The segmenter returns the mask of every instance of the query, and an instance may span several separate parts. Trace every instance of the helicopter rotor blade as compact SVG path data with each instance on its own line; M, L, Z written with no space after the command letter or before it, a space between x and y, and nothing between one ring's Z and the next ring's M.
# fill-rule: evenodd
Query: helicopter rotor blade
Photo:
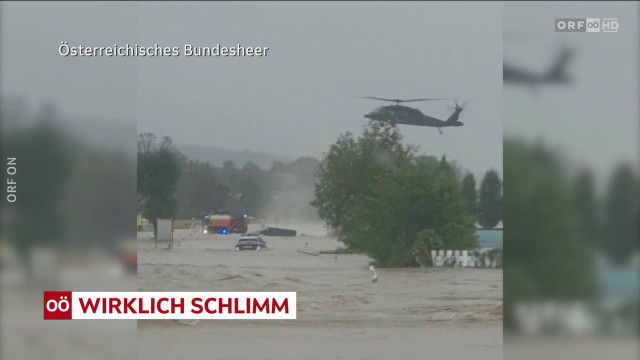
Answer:
M366 96L362 98L364 98L369 99L376 100L387 101L394 102L397 100L391 99L383 98L371 96Z
M447 98L418 98L414 99L408 99L400 101L402 102L410 102L427 101L433 101L446 100L450 100Z
M450 100L447 98L425 98L403 99L393 99L385 98L370 96L366 96L362 98L376 100L385 101L397 103L411 102L426 101L433 101L446 100Z

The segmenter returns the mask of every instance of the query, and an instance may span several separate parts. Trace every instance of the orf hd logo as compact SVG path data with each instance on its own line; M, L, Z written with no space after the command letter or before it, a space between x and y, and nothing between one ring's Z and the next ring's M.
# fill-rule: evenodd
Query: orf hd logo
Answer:
M618 32L618 18L612 18L555 18L555 32L585 32L589 33L608 32Z
M72 291L44 291L43 302L43 306L44 320L72 320L72 310L71 306L72 302Z

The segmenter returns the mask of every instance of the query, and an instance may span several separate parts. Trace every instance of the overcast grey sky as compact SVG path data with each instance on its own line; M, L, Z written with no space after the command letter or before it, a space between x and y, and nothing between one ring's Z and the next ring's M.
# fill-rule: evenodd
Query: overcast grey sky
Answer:
M423 151L439 156L445 154L478 174L492 167L501 170L501 15L501 6L493 4L343 3L212 4L192 3L185 5L144 3L139 6L139 40L146 43L159 42L178 44L187 42L204 45L227 44L268 45L271 50L268 58L225 59L221 58L141 59L138 74L139 85L138 130L170 134L176 142L265 151L295 156L304 155L320 156L341 132L360 133L366 121L363 115L381 103L359 99L365 95L389 97L459 96L470 105L463 114L464 128L446 129L443 137L435 129L402 127L401 131L409 143L420 145ZM430 104L416 105L428 113L447 117L450 103Z
M1 14L1 42L2 96L21 96L31 103L50 102L57 105L62 113L71 116L103 117L109 121L134 122L136 105L135 61L125 58L64 58L58 55L58 47L62 41L91 44L109 44L135 40L137 14L134 4L119 4L70 2L64 3L42 2L3 2Z
M359 134L366 122L362 115L382 104L359 98L365 95L392 97L459 96L469 104L461 118L465 127L445 129L445 136L430 128L400 127L408 143L419 145L425 153L457 160L464 167L479 174L490 168L502 169L502 110L501 106L502 12L500 4L453 3L199 3L146 2L121 4L3 4L3 69L12 69L3 79L3 93L27 96L31 100L52 100L66 114L81 118L113 118L122 121L136 121L138 129L171 136L178 144L193 144L262 151L291 156L309 155L319 157L342 132L349 131ZM265 58L106 58L70 59L57 56L57 48L61 40L97 46L123 42L177 46L187 43L212 46L218 43L270 46L270 55ZM445 117L450 113L449 103L431 104L416 104L424 113Z
M602 187L615 166L625 161L636 167L640 162L638 143L639 128L638 99L638 53L638 2L569 2L565 3L507 4L504 9L504 28L505 34L504 59L530 69L545 70L562 46L568 46L576 52L567 69L574 82L569 86L542 86L536 89L517 86L504 86L504 132L549 145L562 153L571 168L587 167L593 169ZM620 25L618 33L557 33L552 29L556 17L617 17Z

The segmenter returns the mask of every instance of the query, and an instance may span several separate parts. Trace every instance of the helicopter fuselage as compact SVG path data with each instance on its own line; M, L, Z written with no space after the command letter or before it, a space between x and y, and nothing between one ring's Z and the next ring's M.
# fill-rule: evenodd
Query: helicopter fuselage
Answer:
M373 121L378 121L386 123L390 125L402 124L411 125L433 127L450 127L463 126L462 122L458 121L458 117L463 108L456 107L453 114L446 120L442 120L423 114L420 110L401 105L394 105L382 106L363 116Z

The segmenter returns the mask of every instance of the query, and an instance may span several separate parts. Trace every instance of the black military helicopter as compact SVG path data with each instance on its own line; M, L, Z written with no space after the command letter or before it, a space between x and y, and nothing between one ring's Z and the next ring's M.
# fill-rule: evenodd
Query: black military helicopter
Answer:
M555 60L547 70L542 72L518 67L506 62L503 63L503 82L506 84L518 84L532 86L551 84L570 84L572 80L565 70L573 56L573 51L565 47L560 50Z
M363 116L373 121L383 122L391 126L399 124L422 126L431 127L436 127L441 134L443 134L441 127L457 127L465 125L458 120L464 106L460 105L457 100L453 99L455 106L453 113L445 120L443 120L423 114L420 110L405 106L399 104L403 103L425 101L450 100L445 98L428 98L406 99L391 99L369 96L363 98L391 102L395 104L379 107Z

